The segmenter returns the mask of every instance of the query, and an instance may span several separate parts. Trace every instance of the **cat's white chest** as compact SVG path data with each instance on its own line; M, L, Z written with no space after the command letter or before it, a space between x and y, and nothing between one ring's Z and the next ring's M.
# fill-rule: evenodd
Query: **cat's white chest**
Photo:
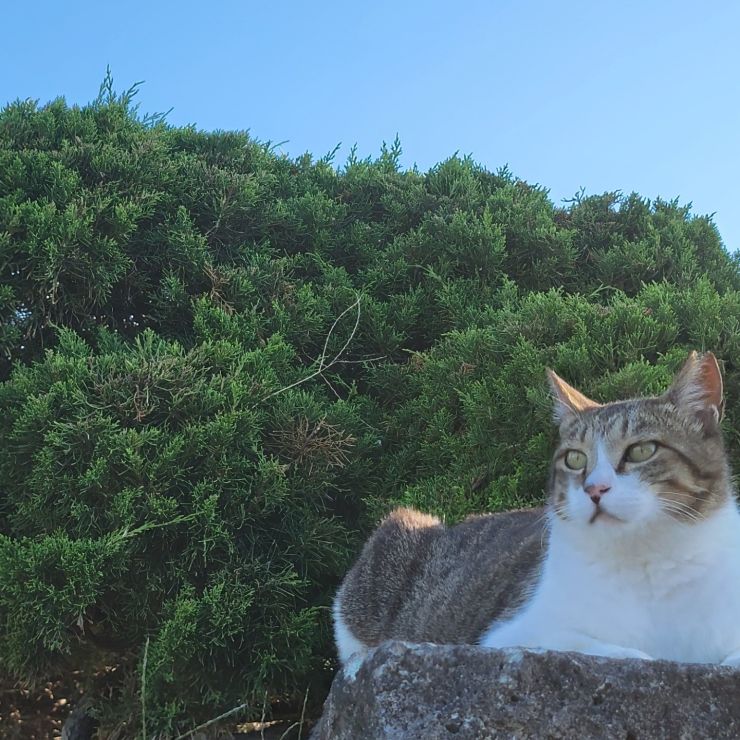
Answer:
M740 566L736 552L734 568L727 562L709 567L706 562L683 559L628 564L626 568L610 573L594 569L590 578L583 579L570 593L567 620L592 636L609 643L634 647L657 659L678 660L688 662L721 662L740 641L740 622L735 615L740 615ZM586 613L578 608L577 604L588 604ZM732 569L738 576L734 579L730 578Z
M584 551L554 532L539 583L526 607L509 622L493 625L481 640L481 644L496 647L515 645L582 652L617 657L645 657L691 662L720 662L740 648L740 518L734 506L715 522L710 522L703 530L695 526L685 532L679 528L675 535L686 534L686 542L661 541L649 542L641 551L638 547Z
M646 638L650 654L657 658L690 662L721 662L740 647L740 536L737 548L728 548L709 565L703 562L679 561L666 573L662 582L653 592L653 599L647 603L648 627Z

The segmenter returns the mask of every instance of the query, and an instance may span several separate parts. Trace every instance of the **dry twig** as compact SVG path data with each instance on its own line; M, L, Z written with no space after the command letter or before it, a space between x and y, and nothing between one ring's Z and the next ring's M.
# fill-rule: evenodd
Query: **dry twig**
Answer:
M142 721L142 734L143 740L147 740L146 709L145 697L146 689L146 673L148 656L149 640L151 639L147 636L145 644L142 667L141 688Z
M355 301L338 316L333 323L326 337L322 351L318 361L319 365L318 369L306 377L273 392L261 399L263 401L275 396L304 383L322 374L341 361L341 357L352 341L359 325L361 315L360 296L359 294ZM349 312L354 308L358 309L354 326L348 338L342 347L328 363L326 361L327 351L329 342L334 331L339 322Z

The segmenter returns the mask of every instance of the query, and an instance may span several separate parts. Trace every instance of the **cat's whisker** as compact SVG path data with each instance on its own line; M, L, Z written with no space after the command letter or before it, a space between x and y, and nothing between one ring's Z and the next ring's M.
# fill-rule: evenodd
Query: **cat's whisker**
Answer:
M667 494L672 496L676 496L684 498L692 499L692 500L698 496L706 496L711 494L710 490L700 487L696 487L688 491L677 491L672 489L666 490L662 490L656 491L660 494Z
M673 496L674 496L673 492L667 491L659 493L659 500L663 503L673 504L678 506L691 508L689 504L681 500L674 499ZM688 500L694 501L695 499L693 497Z
M658 489L653 492L660 496L668 496L681 498L685 498L691 500L695 500L696 496L683 491L677 491L669 489Z
M692 521L697 522L703 519L696 511L687 505L679 502L661 499L661 509L668 513L675 513Z
M690 508L673 504L663 504L661 509L666 512L670 512L679 514L694 521L699 521L700 518L695 511L691 510Z
M661 503L668 503L691 509L692 511L696 511L694 504L697 498L698 497L681 492L666 490L656 492Z
M540 524L546 522L549 517L549 511L546 507L543 512L536 520L536 524ZM560 511L559 505L555 505L551 508L557 513L561 512Z

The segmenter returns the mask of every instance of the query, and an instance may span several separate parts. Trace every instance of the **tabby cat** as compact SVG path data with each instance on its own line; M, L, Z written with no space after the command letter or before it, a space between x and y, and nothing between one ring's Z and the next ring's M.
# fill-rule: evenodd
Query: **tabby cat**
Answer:
M592 401L549 370L560 439L551 462L548 509L473 517L453 527L445 527L438 519L409 509L397 509L381 523L341 585L334 604L335 637L341 661L361 660L368 649L387 639L550 649L613 657L740 664L740 521L720 426L723 404L722 378L714 355L692 353L668 390L660 396L602 404Z

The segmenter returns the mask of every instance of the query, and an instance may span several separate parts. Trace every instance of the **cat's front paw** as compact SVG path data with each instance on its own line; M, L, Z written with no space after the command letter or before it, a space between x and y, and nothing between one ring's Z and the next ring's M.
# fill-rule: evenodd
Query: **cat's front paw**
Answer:
M721 663L722 666L726 666L736 668L740 668L740 651L736 651L727 656Z
M588 654L617 659L636 659L652 661L654 657L638 649L609 644L601 644L584 651Z

